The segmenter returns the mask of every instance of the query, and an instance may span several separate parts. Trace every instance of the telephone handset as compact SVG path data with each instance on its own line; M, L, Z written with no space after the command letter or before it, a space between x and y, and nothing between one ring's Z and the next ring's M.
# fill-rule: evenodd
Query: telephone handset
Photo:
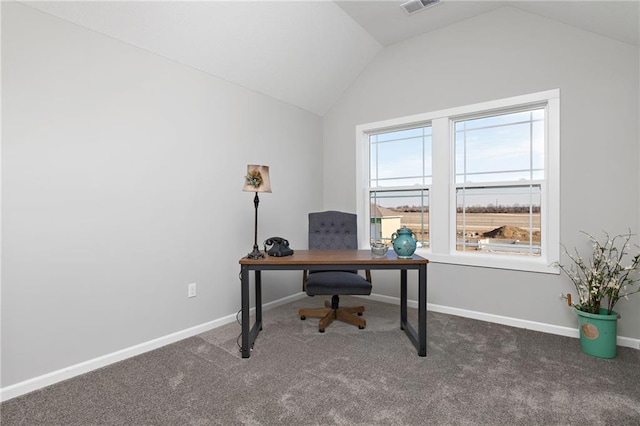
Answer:
M289 248L289 243L286 239L279 237L271 237L264 241L264 248L267 253L271 256L279 257L291 255L295 252ZM266 246L270 246L269 250Z

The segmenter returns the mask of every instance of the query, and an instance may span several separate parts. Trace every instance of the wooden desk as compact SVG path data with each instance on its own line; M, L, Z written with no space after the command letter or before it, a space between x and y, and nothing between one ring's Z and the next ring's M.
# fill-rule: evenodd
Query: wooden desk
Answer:
M399 259L393 251L389 251L386 258L378 259L372 258L371 250L296 250L292 256L280 257L272 257L267 255L261 259L250 259L245 257L238 260L241 266L242 342L241 352L243 358L249 358L251 349L262 327L261 276L261 270L335 270L337 266L345 270L399 270L401 294L400 325L416 348L419 356L426 356L426 345L427 331L426 327L427 269L428 260L416 255L411 259ZM407 321L407 273L409 269L418 270L418 331ZM250 327L249 307L250 293L250 278L249 273L253 269L255 276L255 294L256 312L254 325Z

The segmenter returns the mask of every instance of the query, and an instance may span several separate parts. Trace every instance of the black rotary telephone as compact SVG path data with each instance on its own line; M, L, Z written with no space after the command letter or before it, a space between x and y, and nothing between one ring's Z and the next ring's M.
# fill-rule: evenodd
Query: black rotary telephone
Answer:
M295 252L289 248L289 243L286 239L279 237L271 237L264 241L264 248L268 255L278 257L291 255ZM267 250L267 246L271 247Z

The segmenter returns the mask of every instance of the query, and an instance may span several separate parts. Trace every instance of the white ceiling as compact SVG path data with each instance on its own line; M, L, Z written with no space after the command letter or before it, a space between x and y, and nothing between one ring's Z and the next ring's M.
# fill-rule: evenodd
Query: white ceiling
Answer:
M195 1L114 1L86 0L78 2L48 0L23 3L79 25L150 51L255 91L262 93L323 116L333 104L379 51L389 45L507 5L511 6L640 47L640 0L614 1L491 1L443 0L437 5L411 16L406 16L400 7L404 0L362 0L340 1L325 0Z
M407 17L399 6L407 0L393 1L350 0L344 1L337 0L336 3L378 41L385 46L398 42L507 5L621 41L640 46L640 0L625 0L621 1L609 0L594 1L590 0L551 1L537 0L494 1L478 0L443 0L438 4Z

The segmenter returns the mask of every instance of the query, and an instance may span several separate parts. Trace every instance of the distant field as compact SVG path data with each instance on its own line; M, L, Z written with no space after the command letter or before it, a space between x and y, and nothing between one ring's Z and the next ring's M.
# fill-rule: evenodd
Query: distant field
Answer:
M481 234L508 225L527 230L530 226L529 222L530 218L529 214L506 213L466 213L466 225L465 229L467 233L476 233ZM415 232L420 228L421 218L420 213L406 213L402 212L402 224L407 226ZM533 222L531 225L535 232L540 230L540 215L536 214L531 217ZM457 224L459 230L462 226L462 214L457 214ZM424 221L428 223L428 214L424 216Z

